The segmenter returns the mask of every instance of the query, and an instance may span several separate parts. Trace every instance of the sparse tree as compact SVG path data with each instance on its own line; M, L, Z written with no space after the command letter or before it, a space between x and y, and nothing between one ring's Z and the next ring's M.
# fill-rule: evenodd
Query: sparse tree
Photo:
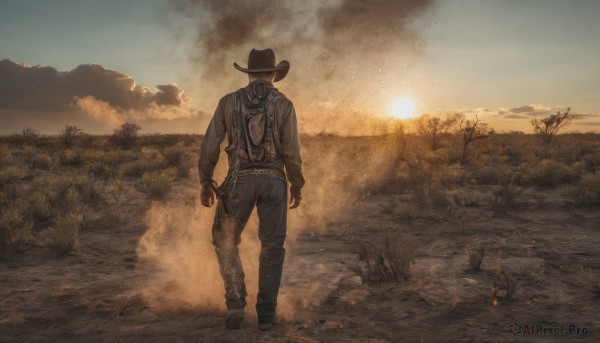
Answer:
M114 144L124 149L130 149L138 137L138 131L142 128L134 123L125 123L119 128L114 130L114 132L111 138Z
M480 122L476 115L475 119L466 119L462 116L459 126L459 132L462 136L463 143L462 148L461 165L466 164L467 149L470 143L474 141L483 139L488 137L494 133L494 129L489 127L488 128L488 124Z
M66 147L71 147L74 143L75 139L82 131L81 129L74 125L69 125L69 123L67 123L64 128L60 133L63 143Z
M558 134L561 129L570 124L574 117L570 112L570 108L566 108L568 109L562 113L559 109L556 114L552 114L547 117L540 119L535 118L531 120L531 124L534 130L534 133L540 137L544 143L545 150L547 150Z
M434 151L440 147L440 137L452 131L452 130L456 125L460 117L460 114L448 115L444 118L442 118L425 114L418 118L416 122L416 129L418 133L429 140L431 150Z

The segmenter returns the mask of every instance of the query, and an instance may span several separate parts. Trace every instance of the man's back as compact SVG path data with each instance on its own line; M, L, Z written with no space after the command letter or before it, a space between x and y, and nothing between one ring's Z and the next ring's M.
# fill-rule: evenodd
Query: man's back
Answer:
M225 322L226 328L238 328L243 320L247 294L244 279L244 274L237 247L241 239L241 234L254 208L257 207L259 222L258 234L261 242L261 250L259 268L259 290L256 307L260 330L266 330L275 323L277 299L285 254L284 244L287 230L287 181L289 179L292 208L299 206L304 182L302 174L300 148L296 115L293 104L272 85L284 78L289 68L289 63L285 60L276 65L274 53L269 49L261 51L251 50L248 61L248 69L233 65L239 70L249 74L249 85L221 98L202 142L198 167L202 187L201 203L208 208L214 204L214 191L219 197L212 231L213 239L225 288L226 304L229 312ZM229 169L226 178L219 188L212 178L220 153L220 146L226 135L228 140L227 152Z

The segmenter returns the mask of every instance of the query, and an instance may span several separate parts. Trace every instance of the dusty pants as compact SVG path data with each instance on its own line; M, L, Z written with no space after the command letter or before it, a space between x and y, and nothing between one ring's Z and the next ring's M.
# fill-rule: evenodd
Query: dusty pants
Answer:
M287 184L285 180L274 176L261 174L262 175L248 175L237 177L236 196L223 198L218 201L213 229L213 243L215 247L226 292L225 296L227 309L243 308L246 304L246 289L244 279L244 273L238 250L241 234L255 206L259 219L259 226L258 233L261 244L261 250L259 262L259 289L257 300L256 309L259 321L270 322L275 321L275 313L285 253L284 244L286 233L287 207Z

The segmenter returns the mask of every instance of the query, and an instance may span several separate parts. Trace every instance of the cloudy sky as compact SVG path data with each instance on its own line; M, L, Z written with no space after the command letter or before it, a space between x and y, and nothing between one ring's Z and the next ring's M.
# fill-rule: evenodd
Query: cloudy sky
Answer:
M0 134L16 132L27 125L52 134L69 121L89 132L108 132L125 121L139 122L146 132L203 132L220 97L246 83L245 75L232 68L233 61L245 66L249 48L273 47L279 59L290 60L291 69L287 78L276 85L295 102L302 127L308 132L330 131L342 133L356 133L368 126L371 118L386 117L393 101L401 96L413 99L419 112L434 113L459 110L489 122L499 130L530 131L529 119L569 107L579 115L572 129L587 131L600 129L600 73L598 37L600 33L600 2L593 0L486 0L480 0L339 1L145 0L114 1L68 0L43 1L39 0L0 1Z

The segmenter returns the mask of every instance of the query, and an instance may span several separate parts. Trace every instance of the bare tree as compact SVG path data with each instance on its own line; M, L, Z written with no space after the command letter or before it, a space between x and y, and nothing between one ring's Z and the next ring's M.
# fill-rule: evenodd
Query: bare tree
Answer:
M494 129L489 127L488 128L488 124L480 122L476 115L475 119L466 119L462 116L459 126L458 132L462 135L463 143L462 150L461 165L466 164L467 149L470 143L474 141L483 139L488 137L494 133Z
M22 131L23 142L28 145L35 146L36 146L39 139L41 135L39 131L34 129L30 127L24 127Z
M425 114L418 118L416 122L416 129L418 133L429 140L431 150L437 150L440 146L440 137L447 134L454 128L460 117L460 114L448 115L444 118L442 118Z
M142 128L134 123L125 123L119 128L114 130L114 132L111 138L114 144L124 149L129 149L132 147L138 136L138 131Z
M75 140L75 139L82 131L81 129L74 125L69 125L69 123L67 123L64 129L60 133L63 143L66 147L68 147L72 146Z
M531 125L533 126L534 132L536 135L540 136L544 143L546 151L550 145L558 134L561 129L570 124L574 117L570 112L570 106L565 112L557 111L557 114L552 114L547 117L540 119L536 118L531 120Z

